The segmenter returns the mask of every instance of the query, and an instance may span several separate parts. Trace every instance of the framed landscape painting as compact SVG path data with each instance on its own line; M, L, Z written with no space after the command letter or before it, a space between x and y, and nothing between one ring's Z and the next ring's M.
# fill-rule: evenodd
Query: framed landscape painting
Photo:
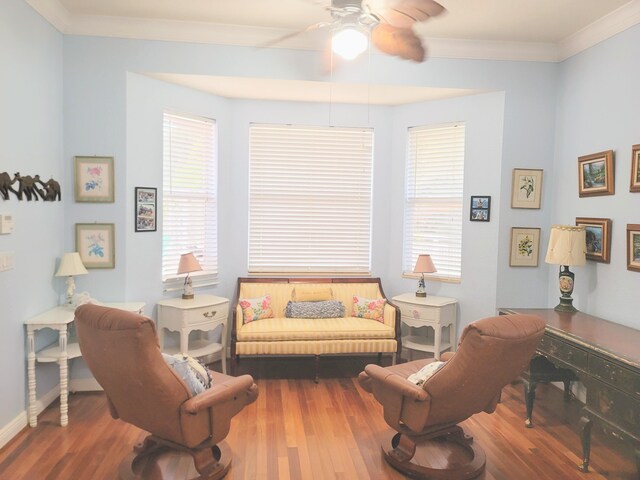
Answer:
M631 271L636 271L640 272L640 224L627 224L627 269Z
M614 195L614 171L613 150L609 150L602 152L580 157L578 159L579 197L606 195Z
M512 200L511 204L512 208L540 209L541 203L543 169L519 169L517 168L513 170L512 189Z
M610 263L611 237L611 219L607 218L594 218L578 217L576 220L576 226L585 226L586 242L586 258L593 261L605 263Z
M110 268L115 268L115 246L114 223L105 224L91 223L75 224L76 244L76 251L79 252L81 258L84 265L87 269Z
M632 146L631 176L630 189L631 192L640 192L640 144Z
M95 157L75 156L75 198L76 202L110 203L114 202L114 161L113 157Z
M540 234L540 228L511 227L511 234L510 266L519 267L537 267L538 263Z

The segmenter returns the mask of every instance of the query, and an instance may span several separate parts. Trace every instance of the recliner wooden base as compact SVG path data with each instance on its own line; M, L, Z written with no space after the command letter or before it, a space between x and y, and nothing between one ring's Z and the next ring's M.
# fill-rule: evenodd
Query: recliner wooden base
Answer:
M192 480L220 480L228 473L232 458L231 453L224 442L211 446L205 443L198 447L191 449L153 435L149 435L140 443L135 446L132 453L127 456L119 466L119 479L124 480L158 480L171 479L179 473L181 478ZM175 468L167 468L170 462L161 460L162 455L171 455L180 457L191 457L191 461L185 462L180 458L172 463L182 470L176 473ZM194 466L197 473L193 472ZM168 472L163 470L173 470Z
M391 449L382 447L384 458L395 469L410 477L415 478L433 480L468 480L476 477L483 472L486 464L486 457L482 448L473 442L473 438L465 434L464 430L459 425L455 425L419 436L409 436L405 434L398 433L394 435L391 441ZM425 451L442 450L447 447L448 453L437 459ZM452 447L462 450L463 454L451 454Z

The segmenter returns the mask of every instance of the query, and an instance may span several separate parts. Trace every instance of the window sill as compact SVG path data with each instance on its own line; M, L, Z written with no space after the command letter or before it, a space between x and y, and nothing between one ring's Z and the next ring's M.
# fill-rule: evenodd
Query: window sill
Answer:
M461 282L461 278L457 277L444 276L442 275L424 274L425 281L437 281L445 283L460 284ZM403 272L402 277L404 278L417 280L421 278L421 274L410 272Z

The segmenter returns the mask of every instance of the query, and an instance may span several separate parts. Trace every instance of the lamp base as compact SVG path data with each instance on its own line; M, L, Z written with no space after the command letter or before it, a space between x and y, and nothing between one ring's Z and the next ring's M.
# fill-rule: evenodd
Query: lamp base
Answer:
M184 294L183 292L182 297L182 299L192 299L194 298L194 294L193 293L191 294Z
M554 308L555 311L573 313L578 311L572 304L573 300L572 297L560 297L560 303L555 307Z
M428 295L426 294L428 293L424 292L417 291L415 294L416 297L425 297Z

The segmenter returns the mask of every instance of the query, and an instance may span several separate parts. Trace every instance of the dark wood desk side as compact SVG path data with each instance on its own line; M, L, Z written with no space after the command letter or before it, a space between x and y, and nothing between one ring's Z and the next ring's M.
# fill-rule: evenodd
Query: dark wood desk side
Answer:
M500 308L499 314L527 314L540 316L548 325L528 371L525 375L525 399L527 410L526 425L530 428L536 384L542 381L562 381L565 386L565 395L568 399L571 381L582 381L586 389L586 401L580 423L583 449L583 463L579 466L581 470L588 471L592 422L602 425L604 431L618 438L634 444L640 479L640 331L581 312L568 313L545 309Z

